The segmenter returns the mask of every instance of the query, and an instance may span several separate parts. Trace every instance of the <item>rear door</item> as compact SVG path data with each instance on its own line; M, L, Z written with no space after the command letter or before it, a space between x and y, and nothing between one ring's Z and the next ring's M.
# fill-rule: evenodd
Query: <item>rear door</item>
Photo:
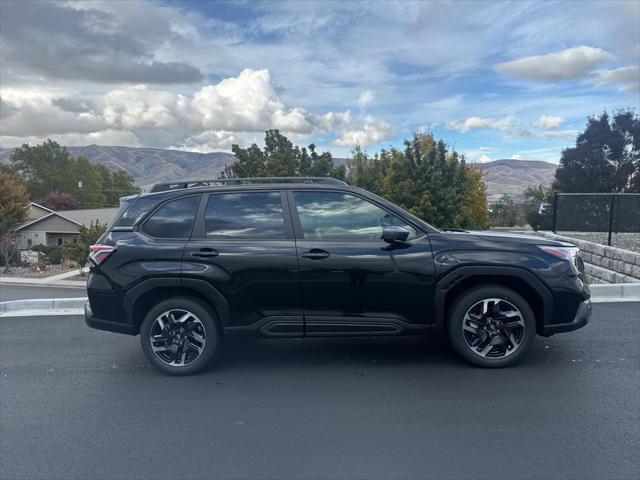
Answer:
M431 247L427 236L415 226L399 218L371 200L350 192L310 189L288 192L299 259L305 321L306 335L339 335L369 333L400 333L401 330L432 323L434 275ZM409 242L391 245L380 239L384 225L400 225L410 230Z
M228 327L251 330L258 327L266 335L303 335L303 322L297 257L286 197L280 190L243 190L207 194L203 195L192 235L185 248L182 274L185 282L194 279L207 281L228 303Z

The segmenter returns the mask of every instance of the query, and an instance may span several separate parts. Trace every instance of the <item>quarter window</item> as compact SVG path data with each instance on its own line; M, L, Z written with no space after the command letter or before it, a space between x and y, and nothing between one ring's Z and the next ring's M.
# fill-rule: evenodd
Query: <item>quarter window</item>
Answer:
M145 221L141 231L152 237L159 238L171 238L180 239L189 238L192 228L200 197L198 196L189 196L166 203L157 210L149 219Z
M235 193L210 195L205 213L205 230L207 238L265 239L285 239L285 230L281 197L280 192L250 192L248 193Z
M397 225L407 228L410 232L409 238L414 238L419 235L414 228L377 206L357 196L336 192L294 192L297 211L302 227L304 238L308 240L346 240L375 241L381 239L383 227L391 225Z
M154 196L143 197L138 197L131 206L127 208L127 204L123 204L121 209L125 209L121 216L117 220L116 226L121 227L128 227L132 226L159 203L159 200ZM116 218L119 216L116 213Z

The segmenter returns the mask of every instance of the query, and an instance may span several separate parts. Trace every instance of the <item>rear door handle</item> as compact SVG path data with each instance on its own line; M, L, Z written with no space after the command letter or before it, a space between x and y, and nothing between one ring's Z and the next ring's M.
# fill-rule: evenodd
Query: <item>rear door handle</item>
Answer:
M314 260L317 260L327 258L330 256L330 253L324 250L315 248L313 249L312 249L307 252L301 254L302 257L307 258Z
M192 252L191 253L192 256L201 257L214 257L219 255L218 251L214 249L210 248L203 248L198 251Z

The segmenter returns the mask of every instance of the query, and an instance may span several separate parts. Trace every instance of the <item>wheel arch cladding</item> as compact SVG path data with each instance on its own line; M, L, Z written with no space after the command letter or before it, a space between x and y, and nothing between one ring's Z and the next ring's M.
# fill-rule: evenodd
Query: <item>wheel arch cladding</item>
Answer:
M196 281L185 286L181 283L179 278L176 282L160 282L148 281L142 288L138 288L135 294L129 295L126 309L129 319L135 330L135 334L139 334L140 326L145 316L153 306L162 301L174 297L183 297L197 300L209 309L215 320L222 329L228 324L228 305L220 293L204 281Z
M522 296L529 304L535 316L537 333L541 333L543 327L551 318L553 310L553 298L548 290L528 272L512 268L497 272L483 273L479 271L469 269L465 272L459 271L448 275L439 282L436 294L436 307L438 311L438 322L442 327L446 328L450 312L456 299L465 292L474 287L494 285L510 289Z

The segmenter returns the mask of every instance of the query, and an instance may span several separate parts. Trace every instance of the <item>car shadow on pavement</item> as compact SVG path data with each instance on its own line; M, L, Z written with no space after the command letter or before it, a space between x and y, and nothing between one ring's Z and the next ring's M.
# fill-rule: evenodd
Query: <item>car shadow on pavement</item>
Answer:
M463 363L455 354L444 337L413 336L415 337L367 337L272 339L226 337L217 362L207 371L229 371L241 369L289 369L293 367L309 369L337 366L358 367L365 365L389 366L400 365L459 365Z

